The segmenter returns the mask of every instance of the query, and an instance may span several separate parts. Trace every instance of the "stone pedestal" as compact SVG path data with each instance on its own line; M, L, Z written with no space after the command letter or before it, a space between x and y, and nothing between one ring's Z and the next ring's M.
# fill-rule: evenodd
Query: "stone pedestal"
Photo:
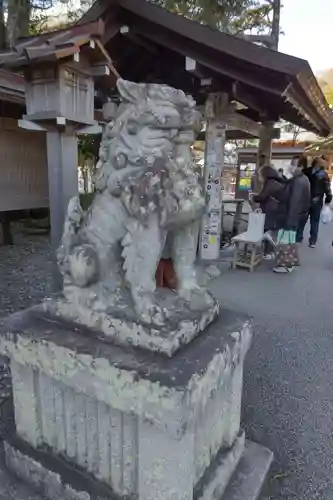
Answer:
M218 319L188 345L178 351L172 358L143 349L111 345L97 338L96 333L43 315L43 309L38 307L11 316L3 327L0 337L0 352L10 358L12 375L15 411L16 435L5 444L7 466L22 478L34 484L50 499L83 500L131 499L146 500L209 500L225 498L227 485L246 456L245 438L240 426L243 362L251 340L251 327L248 318L222 310ZM265 450L260 485L272 458L269 451Z

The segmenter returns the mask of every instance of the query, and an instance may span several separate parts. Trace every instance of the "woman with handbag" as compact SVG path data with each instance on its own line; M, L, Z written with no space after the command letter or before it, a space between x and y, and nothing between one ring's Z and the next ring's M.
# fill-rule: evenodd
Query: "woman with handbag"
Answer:
M300 265L298 247L296 241L297 230L299 226L300 221L309 210L311 197L310 192L310 183L308 179L303 173L300 165L296 165L292 162L289 168L289 172L292 176L287 182L285 187L286 195L286 202L284 206L284 213L280 221L280 226L277 237L276 256L276 265L273 271L280 274L292 272L295 266Z
M260 208L265 215L265 226L264 230L267 238L264 241L264 258L267 259L274 258L274 245L273 241L275 233L280 227L281 214L284 210L281 206L284 196L286 182L275 168L271 166L265 166L260 169L259 174L263 187L260 193L251 197L255 203L259 203Z

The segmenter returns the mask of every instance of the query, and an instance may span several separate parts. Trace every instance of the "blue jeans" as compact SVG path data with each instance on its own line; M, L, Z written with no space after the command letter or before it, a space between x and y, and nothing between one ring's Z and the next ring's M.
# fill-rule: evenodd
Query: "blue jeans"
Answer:
M309 243L314 246L317 242L319 229L320 220L320 216L323 205L322 199L316 202L312 202L310 209L309 214L301 218L299 222L296 239L297 242L303 242L303 236L305 225L310 217L310 236Z

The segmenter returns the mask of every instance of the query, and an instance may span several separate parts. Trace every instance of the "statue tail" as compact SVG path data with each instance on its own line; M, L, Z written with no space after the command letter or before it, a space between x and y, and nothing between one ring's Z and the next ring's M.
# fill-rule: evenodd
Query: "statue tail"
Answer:
M71 198L68 205L67 213L64 225L64 228L60 246L57 252L57 260L59 269L62 274L66 273L68 270L68 256L70 251L73 247L74 243L74 237L81 225L83 218L84 214L80 203L79 196L74 196L76 197Z

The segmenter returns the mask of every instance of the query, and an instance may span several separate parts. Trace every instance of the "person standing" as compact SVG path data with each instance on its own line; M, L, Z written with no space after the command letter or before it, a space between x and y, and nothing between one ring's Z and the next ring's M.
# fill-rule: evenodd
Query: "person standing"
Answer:
M290 273L299 263L298 249L296 243L296 237L298 228L301 220L308 214L311 200L310 183L308 179L302 170L302 162L297 161L290 164L289 171L290 179L286 182L285 191L285 201L281 206L281 212L285 213L280 218L279 222L280 226L277 238L276 267L272 270L276 273Z
M259 194L254 194L252 197L252 201L259 204L260 208L265 215L265 225L264 229L265 233L268 233L267 237L264 242L264 258L271 258L274 250L271 240L275 232L279 227L279 219L281 216L281 202L283 198L285 190L285 182L274 167L270 166L263 166L259 172L260 182L263 187Z
M310 167L305 166L303 172L307 177L310 183L311 199L309 212L302 217L301 217L296 237L296 241L300 243L303 241L305 225L310 217L310 231L309 248L315 248L317 242L319 229L321 211L324 203L329 205L332 201L332 196L330 180L326 171L327 163L326 159L321 157L314 158ZM299 158L297 162L301 162Z

